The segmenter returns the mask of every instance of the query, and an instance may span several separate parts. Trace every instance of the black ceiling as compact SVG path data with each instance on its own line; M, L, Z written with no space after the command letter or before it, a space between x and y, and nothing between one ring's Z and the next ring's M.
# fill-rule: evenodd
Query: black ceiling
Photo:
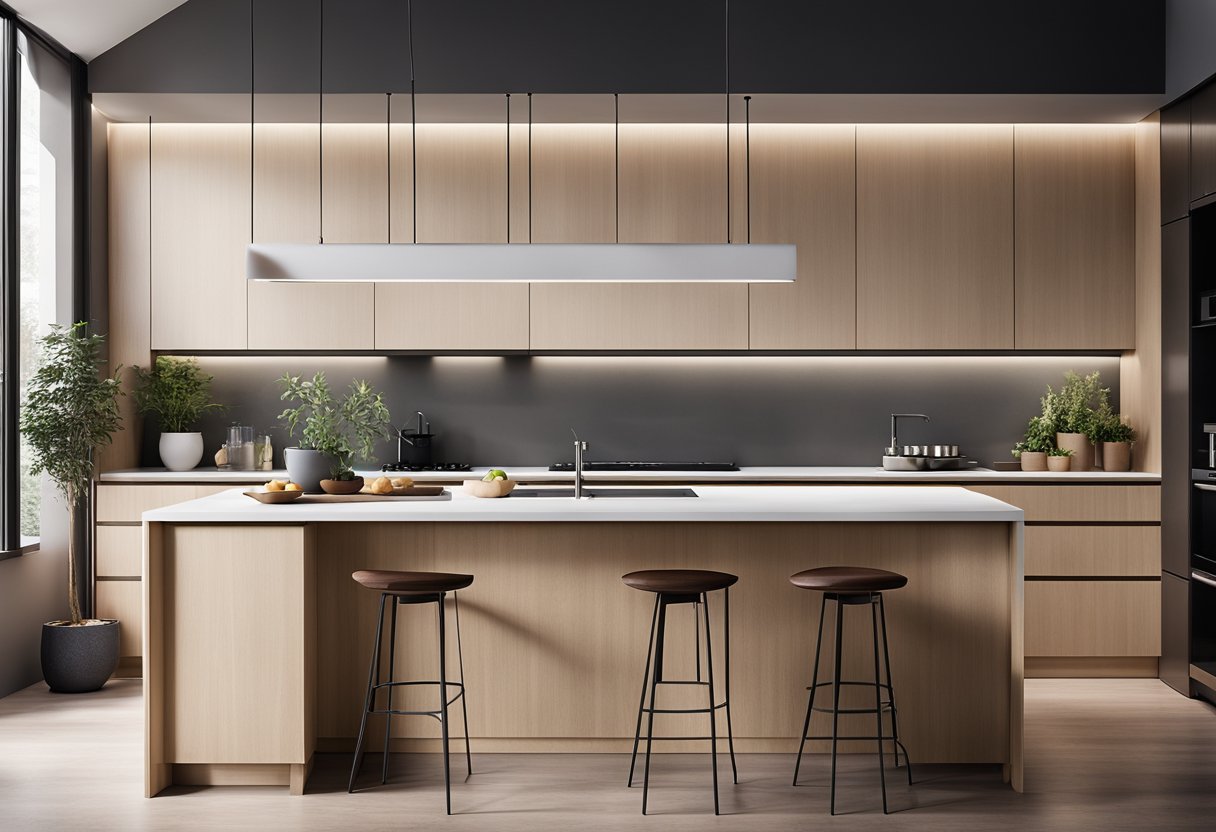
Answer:
M793 0L736 0L730 7L731 89L741 93L919 93L1156 94L1165 89L1165 3L1140 0L1027 0L999 3L967 0L838 0L830 3ZM413 0L417 87L420 92L655 93L710 93L724 90L724 3L701 0L517 0ZM191 0L95 59L89 66L92 92L249 92L251 17L256 40L256 87L259 92L316 92L322 48L326 92L398 92L409 88L406 0L251 0L229 0ZM325 38L320 41L322 2Z

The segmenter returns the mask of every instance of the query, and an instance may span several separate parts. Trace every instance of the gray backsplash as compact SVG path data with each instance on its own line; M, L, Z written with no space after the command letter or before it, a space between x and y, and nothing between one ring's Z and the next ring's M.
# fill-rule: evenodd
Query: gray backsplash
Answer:
M220 446L226 424L235 421L269 431L275 440L277 465L287 438L276 422L282 407L275 379L285 372L310 374L322 369L338 390L360 376L384 391L396 424L406 423L415 410L425 410L437 435L435 460L507 467L543 465L572 458L570 427L590 443L589 459L732 461L744 465L877 465L888 435L888 414L893 411L929 413L931 424L908 422L901 432L902 441L958 443L964 453L984 464L1007 459L1048 382L1058 386L1068 368L1084 373L1099 369L1118 403L1118 357L1100 356L1038 356L544 357L203 357L199 363L215 377L215 397L231 406L227 415L208 418L203 427L209 457ZM158 465L154 436L144 436L143 464ZM396 459L395 444L385 441L378 461Z

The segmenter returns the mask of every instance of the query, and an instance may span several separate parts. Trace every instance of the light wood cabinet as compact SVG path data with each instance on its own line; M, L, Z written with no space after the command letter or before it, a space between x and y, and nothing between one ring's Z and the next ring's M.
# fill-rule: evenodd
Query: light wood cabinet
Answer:
M1013 130L1011 125L858 125L857 130L857 348L862 349L1010 349L1014 346L1013 215Z
M151 130L151 347L155 350L242 350L247 348L245 252L251 236L250 132L248 126L225 124L153 124Z
M751 240L756 243L794 243L797 247L797 280L792 284L756 284L749 287L750 348L757 350L816 349L849 350L856 346L856 279L855 128L851 125L755 124L751 129ZM743 211L736 211L736 220L746 232L746 191L742 200L733 200Z
M1016 348L1021 349L1135 349L1135 137L1133 125L1017 125L1015 145L1015 230Z
M505 127L491 124L418 124L417 129L417 241L425 243L502 243L507 241L507 219ZM511 283L381 283L375 285L375 348L383 350L522 350L528 349L529 285ZM394 212L398 214L412 204L412 191L398 188L397 171L410 168L410 132L408 127L392 131L392 152L394 176ZM408 214L393 223L395 242L408 241L413 225ZM521 160L512 148L513 163Z
M748 287L744 284L534 284L531 289L531 348L537 350L743 350L748 348ZM699 124L661 125L623 123L620 127L619 238L621 242L721 243L726 241L725 136L722 126ZM610 242L615 238L613 216L604 209L612 198L614 146L610 127L594 132L573 125L534 133L533 240L551 242ZM578 183L594 189L582 202L569 198ZM566 142L566 135L582 133L579 142Z
M1025 651L1028 656L1069 656L1080 657L1103 656L1152 657L1160 655L1161 589L1158 580L1119 581L1027 581L1025 589Z
M139 657L142 653L142 582L138 580L98 580L96 584L95 597L95 614L101 619L117 619L120 623L120 658Z
M983 493L1024 509L1026 522L1111 523L1159 523L1161 518L1161 487L1154 484L1140 485L1077 485L1059 486L1037 485L985 485L967 486L969 490Z

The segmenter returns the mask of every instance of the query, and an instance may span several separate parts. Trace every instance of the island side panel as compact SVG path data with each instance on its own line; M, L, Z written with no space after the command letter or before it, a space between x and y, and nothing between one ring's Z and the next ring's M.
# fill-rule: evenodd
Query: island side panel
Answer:
M888 622L901 731L915 761L1010 764L1015 652L1010 523L399 523L395 524L323 524L318 527L318 614L327 624L320 637L317 715L319 750L349 750L356 732L375 624L376 596L349 579L356 568L434 569L473 573L477 580L459 595L472 732L481 751L627 751L631 741L654 596L623 587L619 576L634 569L669 567L720 569L741 576L731 594L733 719L739 751L794 751L810 679L820 595L791 587L786 578L801 569L833 564L876 565L909 575L909 587L887 594ZM397 668L415 678L435 678L434 610L402 609ZM873 678L869 612L863 607L846 609L845 674L851 679ZM693 674L692 611L672 610L668 636L669 673ZM438 732L424 720L396 720L393 729L397 748L435 750ZM704 733L704 718L668 719L664 734ZM873 732L873 717L842 722L842 731ZM681 707L697 690L671 690L666 706ZM721 600L711 600L716 646L721 643ZM704 744L669 743L662 750L700 750ZM850 744L850 750L873 750L871 744ZM811 731L821 733L828 727L817 719ZM867 690L851 692L863 705Z
M145 778L145 797L153 797L172 783L172 768L165 757L164 736L164 659L163 574L164 524L144 522L143 527L142 580L143 602L143 643L142 647L144 710Z

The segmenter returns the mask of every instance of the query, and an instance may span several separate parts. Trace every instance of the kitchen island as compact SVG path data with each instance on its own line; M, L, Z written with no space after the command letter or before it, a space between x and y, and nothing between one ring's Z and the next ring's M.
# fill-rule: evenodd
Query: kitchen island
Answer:
M350 572L364 568L468 572L477 578L459 597L473 752L628 752L631 744L653 598L622 586L621 574L645 568L714 568L741 576L731 593L732 711L738 752L794 752L810 679L819 596L791 587L788 575L820 565L866 565L907 574L909 586L888 595L892 669L899 703L901 735L915 762L1001 764L1014 789L1022 784L1023 570L1021 509L955 486L697 486L697 498L566 499L552 498L477 500L458 490L442 501L263 505L233 490L144 513L145 794L153 796L172 784L280 784L302 793L315 752L352 750L374 635L377 597L351 581ZM398 677L435 678L434 620L425 610L403 609L398 638ZM438 730L428 720L398 719L393 722L393 750L436 751ZM692 615L669 624L670 673L693 673ZM869 627L851 626L846 633L844 678L869 679ZM674 736L704 732L679 716L659 730ZM672 743L664 751L704 751L706 743ZM845 750L873 750L870 743L847 746Z

